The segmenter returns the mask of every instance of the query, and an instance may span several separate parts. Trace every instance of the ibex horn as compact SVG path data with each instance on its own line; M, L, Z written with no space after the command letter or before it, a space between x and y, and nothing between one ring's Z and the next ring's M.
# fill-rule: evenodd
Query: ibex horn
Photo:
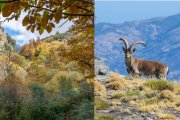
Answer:
M125 45L125 46L127 50L129 46L127 40L122 38L118 39L122 41L123 41Z

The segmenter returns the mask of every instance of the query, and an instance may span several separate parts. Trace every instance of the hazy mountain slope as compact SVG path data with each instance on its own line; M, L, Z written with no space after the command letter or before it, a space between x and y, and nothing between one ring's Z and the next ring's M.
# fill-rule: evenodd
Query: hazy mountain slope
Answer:
M125 68L124 59L124 55L122 49L122 45L123 45L119 40L118 42L119 37L123 37L128 39L130 41L135 41L139 40L143 41L147 44L147 48L140 47L142 46L137 47L137 50L134 56L143 59L158 61L162 62L168 65L170 70L170 74L168 76L169 79L178 80L179 82L180 78L180 64L179 66L180 57L180 14L178 14L173 16L158 18L154 18L145 20L137 21L127 22L120 24L114 24L104 23L96 24L95 31L96 36L95 41L95 55L100 58L104 60L110 67L112 70L120 72L122 74L127 74Z

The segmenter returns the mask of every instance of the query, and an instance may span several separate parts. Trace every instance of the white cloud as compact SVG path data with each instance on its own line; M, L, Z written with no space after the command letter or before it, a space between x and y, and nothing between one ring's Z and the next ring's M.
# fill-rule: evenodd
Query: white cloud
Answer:
M2 28L3 26L5 30L8 29L15 32L15 33L19 33L20 34L11 35L13 34L9 33L13 39L17 40L17 44L23 45L24 44L28 42L29 40L34 38L35 39L39 36L41 38L43 38L54 34L58 31L62 33L66 32L72 25L73 23L68 21L67 23L62 26L63 27L58 28L61 24L65 22L65 20L63 20L58 24L56 26L52 31L51 33L46 32L46 31L41 35L36 31L33 33L32 34L29 30L28 32L24 26L22 26L22 20L26 14L27 13L22 13L22 14L18 21L12 20L8 22L9 21L7 21L3 23L2 24ZM2 17L0 17L1 18L0 20L4 20L4 18Z

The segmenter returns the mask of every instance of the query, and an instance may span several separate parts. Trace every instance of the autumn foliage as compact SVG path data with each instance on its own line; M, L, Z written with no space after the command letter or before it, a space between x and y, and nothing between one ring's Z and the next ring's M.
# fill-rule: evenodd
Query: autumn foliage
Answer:
M42 34L45 30L50 33L53 29L62 26L57 26L62 20L69 21L73 23L69 31L63 34L58 32L55 36L50 36L41 40L38 38L35 40L31 40L26 44L22 46L19 53L12 50L8 51L5 55L0 56L0 74L1 78L0 82L0 119L7 120L82 120L94 120L94 91L93 87L94 79L93 81L94 73L94 30L94 0L32 0L34 1L26 0L0 0L0 12L5 19L5 21L16 20L20 20L20 15L22 19L22 25L32 32L37 31ZM7 104L1 104L5 102Z
M19 20L22 11L23 11L27 14L24 17L22 22L23 26L26 26L27 30L31 30L31 32L37 31L41 34L46 30L47 32L51 32L54 27L63 19L69 20L74 22L74 20L78 22L85 23L89 21L91 19L93 22L94 12L94 0L48 0L50 1L44 0L37 0L33 1L25 0L2 0L4 1L0 1L0 3L4 3L5 4L1 4L2 9L1 12L4 18L5 16L6 20L11 20L13 19L18 20Z

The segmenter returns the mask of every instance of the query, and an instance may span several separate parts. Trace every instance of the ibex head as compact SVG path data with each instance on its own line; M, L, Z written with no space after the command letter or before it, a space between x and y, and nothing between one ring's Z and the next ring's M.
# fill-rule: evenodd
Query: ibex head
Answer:
M125 57L127 58L131 57L134 52L135 52L136 48L135 49L136 45L141 44L143 44L146 48L146 44L144 42L140 41L135 42L129 46L129 45L126 39L120 38L119 40L123 41L125 45L123 48L124 54L125 52Z

